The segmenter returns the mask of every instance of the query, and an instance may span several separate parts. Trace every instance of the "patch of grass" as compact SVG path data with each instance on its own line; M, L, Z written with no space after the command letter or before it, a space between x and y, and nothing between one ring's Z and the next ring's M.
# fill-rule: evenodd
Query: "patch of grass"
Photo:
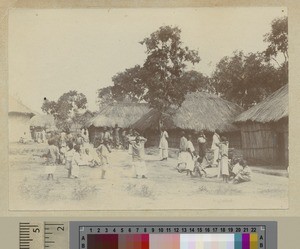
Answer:
M48 181L44 179L41 179L41 181L34 183L30 183L30 182L26 176L23 181L21 183L19 187L21 193L25 198L39 200L45 200L49 198L49 194L54 188L54 184L52 181Z
M208 190L206 186L200 186L198 189L199 192L206 193L208 192Z
M235 188L237 186L231 185L221 185L221 184L217 186L209 186L211 187L204 186L200 186L197 190L198 193L202 193L212 195L237 195L242 193L243 192L239 189Z
M130 194L141 197L148 198L153 198L154 196L153 190L147 185L145 184L135 184L129 183L125 188Z
M82 181L78 181L78 182L72 192L72 199L75 200L82 200L86 199L90 196L91 196L95 193L97 189L96 186L92 185L84 185L80 182Z

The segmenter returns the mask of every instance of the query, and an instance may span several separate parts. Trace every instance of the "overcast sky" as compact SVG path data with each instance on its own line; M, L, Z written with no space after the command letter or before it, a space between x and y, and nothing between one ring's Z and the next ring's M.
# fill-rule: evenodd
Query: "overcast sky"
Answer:
M93 111L97 109L96 102L96 90L112 84L112 76L138 64L142 65L146 57L145 48L139 42L163 25L178 26L182 31L181 35L183 43L191 49L197 49L202 61L193 68L209 76L217 62L224 56L231 55L236 50L243 50L247 52L263 51L267 45L263 40L263 35L270 31L270 24L273 19L287 14L285 8L261 8L204 8L194 9L190 8L178 9L102 9L69 10L67 9L53 10L11 10L9 21L9 86L10 94L19 98L22 102L33 110L41 113L41 107L44 96L51 100L56 100L64 93L70 90L76 90L85 94L88 100L88 108Z

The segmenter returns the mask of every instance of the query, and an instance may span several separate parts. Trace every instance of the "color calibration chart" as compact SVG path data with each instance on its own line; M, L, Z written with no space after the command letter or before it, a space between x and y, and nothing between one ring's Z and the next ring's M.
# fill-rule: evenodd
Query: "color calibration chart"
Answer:
M81 223L83 222L71 222L71 237L70 235L71 248L86 249L277 249L277 222L267 222L174 222L149 222L117 223L113 222L109 223L93 222Z
M277 222L267 221L252 222L254 221L234 222L225 221L217 222L213 221L209 222L174 222L157 222L143 221L135 222L118 222L90 221L84 222L80 221L40 222L31 222L19 222L19 248L22 249L114 249L277 249Z

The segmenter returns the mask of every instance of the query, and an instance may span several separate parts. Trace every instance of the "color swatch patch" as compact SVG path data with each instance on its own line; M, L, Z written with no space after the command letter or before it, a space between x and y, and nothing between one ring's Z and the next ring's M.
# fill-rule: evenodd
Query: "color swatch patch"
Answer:
M241 234L89 234L87 237L87 241L88 249L258 249L258 237L256 233L245 233Z

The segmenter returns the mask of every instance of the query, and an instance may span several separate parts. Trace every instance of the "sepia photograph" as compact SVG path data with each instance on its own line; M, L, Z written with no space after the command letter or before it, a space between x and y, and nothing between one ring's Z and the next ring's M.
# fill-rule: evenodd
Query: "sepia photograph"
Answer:
M9 13L8 40L8 67L9 103L8 107L9 147L9 210L193 210L242 209L289 209L289 163L288 22L287 8L277 7L216 7L209 8L37 9L11 9Z

